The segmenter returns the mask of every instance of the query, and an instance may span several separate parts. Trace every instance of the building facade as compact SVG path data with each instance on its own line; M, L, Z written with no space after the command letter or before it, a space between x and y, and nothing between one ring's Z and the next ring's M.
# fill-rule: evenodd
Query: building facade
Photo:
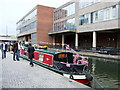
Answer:
M53 27L53 16L54 8L50 7L42 6L43 5L38 5L29 12L20 20L17 23L17 38L22 41L26 41L34 43L49 42L51 43L52 41L52 36L51 38L48 34L48 31L52 29Z
M53 42L56 43L62 43L62 46L64 46L64 44L68 44L72 47L74 47L84 49L93 49L97 47L105 47L120 48L120 24L119 26L120 18L120 1L118 0L111 2L106 2L103 0L73 0L65 4L54 10L54 19L53 30L49 31L49 37L50 35L53 39Z
M6 36L0 35L0 43L5 42L12 42L17 41L17 37L15 36Z

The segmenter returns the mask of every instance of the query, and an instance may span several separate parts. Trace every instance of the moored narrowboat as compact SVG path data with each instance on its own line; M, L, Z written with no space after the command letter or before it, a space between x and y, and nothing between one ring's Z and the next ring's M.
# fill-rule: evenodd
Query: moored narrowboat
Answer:
M53 69L60 73L62 73L62 75L66 77L74 80L81 83L86 84L90 83L91 79L92 81L92 77L89 73L87 68L85 64L74 63L73 61L74 57L74 55L72 52L68 52L64 51L66 52L51 50L35 49L37 50L34 53L34 58L33 60L38 63L42 64L42 65L47 67L47 65L49 69ZM27 47L26 49L22 49L21 55L23 56L25 54L26 57L27 55Z

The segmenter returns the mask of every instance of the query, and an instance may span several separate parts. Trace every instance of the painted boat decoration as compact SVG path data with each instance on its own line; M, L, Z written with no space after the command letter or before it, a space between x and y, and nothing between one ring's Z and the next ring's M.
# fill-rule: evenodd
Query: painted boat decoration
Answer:
M74 56L75 57L73 53L71 52L65 52L52 50L36 49L36 51L34 53L34 60L33 58L34 63L38 64L44 67L54 71L61 74L66 77L74 80L81 83L86 84L90 83L92 81L92 77L88 71L88 68L87 68L85 63L82 64L78 62L81 60L78 60L75 64L74 60ZM27 52L27 48L25 48L21 50L21 57L25 59L30 60L26 57L28 56Z

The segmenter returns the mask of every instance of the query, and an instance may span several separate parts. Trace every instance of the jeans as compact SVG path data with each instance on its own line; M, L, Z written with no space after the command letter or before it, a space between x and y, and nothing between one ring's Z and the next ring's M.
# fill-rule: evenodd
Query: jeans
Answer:
M20 54L20 50L14 50L13 58L15 61L15 57L16 55L16 59L19 60Z
M30 65L33 66L33 61L34 60L30 59Z
M19 60L20 54L20 50L17 50L16 59Z
M6 50L2 50L2 59L6 58Z

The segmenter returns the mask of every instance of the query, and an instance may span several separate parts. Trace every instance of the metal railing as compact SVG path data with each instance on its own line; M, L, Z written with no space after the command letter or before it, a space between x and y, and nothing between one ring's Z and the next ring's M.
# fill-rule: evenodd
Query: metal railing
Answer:
M77 29L65 29L61 30L55 29L56 30L51 30L47 33L53 33L60 32L64 32L70 30L68 31L73 31L73 32Z

